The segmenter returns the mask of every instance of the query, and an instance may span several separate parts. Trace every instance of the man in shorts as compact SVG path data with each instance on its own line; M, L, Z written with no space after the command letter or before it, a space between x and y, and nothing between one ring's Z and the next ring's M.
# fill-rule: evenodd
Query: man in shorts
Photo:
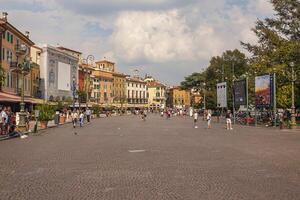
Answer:
M226 126L227 130L233 130L232 126L232 122L231 117L232 116L230 111L229 110L226 114Z

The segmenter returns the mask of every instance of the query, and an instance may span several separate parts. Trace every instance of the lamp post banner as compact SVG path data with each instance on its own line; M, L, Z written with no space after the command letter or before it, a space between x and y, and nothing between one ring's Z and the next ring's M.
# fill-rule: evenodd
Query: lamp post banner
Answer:
M227 84L228 83L225 82L217 84L217 107L222 108L226 108L227 106Z
M271 76L269 75L263 75L265 76L261 76L255 77L255 103L257 107L270 107L271 105L272 91L272 87L271 82L272 84Z
M234 88L234 94L235 104L236 106L247 105L246 92L246 80L237 80L239 81L234 81L233 90Z

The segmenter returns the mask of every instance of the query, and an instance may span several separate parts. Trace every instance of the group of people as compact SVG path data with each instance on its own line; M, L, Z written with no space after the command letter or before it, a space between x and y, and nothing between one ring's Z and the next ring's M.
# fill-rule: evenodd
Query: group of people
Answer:
M85 111L83 110L78 110L74 109L71 113L71 115L70 115L72 120L73 128L76 128L78 121L81 128L84 124L84 120L86 117L87 123L90 123L91 119L92 112L91 111L88 107Z
M231 121L232 116L231 111L227 111L226 116L225 114L226 122L226 129L229 130L233 130L232 123L232 119ZM212 114L211 110L208 110L208 111L204 113L204 118L206 118L207 124L207 128L210 129L212 128L211 124L212 120ZM197 124L198 118L199 115L197 110L195 110L193 114L194 123L194 127L197 128L198 128Z

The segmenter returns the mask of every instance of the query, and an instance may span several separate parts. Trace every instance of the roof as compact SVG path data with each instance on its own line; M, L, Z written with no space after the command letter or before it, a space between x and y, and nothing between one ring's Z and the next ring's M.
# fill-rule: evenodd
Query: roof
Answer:
M135 82L140 83L146 84L147 83L142 80L137 78L127 77L126 76L127 81Z
M102 60L94 62L97 64L100 63L109 63L114 64L116 63L106 60Z
M113 75L116 76L124 77L124 79L127 75L124 74L119 72L113 72Z
M161 83L160 83L156 81L151 81L153 82L148 82L147 85L149 87L167 87Z
M82 52L76 51L65 47L59 46L60 47L56 47L59 49L72 52L80 54L82 54Z
M30 40L31 39L24 34L11 24L10 23L5 21L1 19L0 18L1 25L5 30L9 30L10 31L15 33L13 34L16 34L19 38L27 43L31 46L34 45L34 42Z

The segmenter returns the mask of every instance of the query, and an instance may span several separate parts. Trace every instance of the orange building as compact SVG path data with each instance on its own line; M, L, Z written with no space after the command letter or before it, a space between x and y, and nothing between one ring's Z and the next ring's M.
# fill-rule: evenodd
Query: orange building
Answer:
M24 88L25 102L32 103L32 100L30 99L32 92L32 79L30 71L30 63L29 65L31 47L35 44L30 40L29 35L29 31L24 34L8 22L7 13L2 13L2 17L0 19L0 59L0 64L3 70L4 74L4 81L0 81L0 88L2 93L1 102L5 100L10 103L14 102L17 103L20 101L21 90L22 86ZM27 70L24 77L24 81L21 74L20 67L19 67L21 63L25 63L25 59L27 64L23 65Z
M93 89L91 95L92 100L97 103L104 105L111 105L113 102L113 85L114 79L113 75L115 68L115 64L112 62L105 60L101 61L96 62L96 67L94 67L94 69L92 73L93 79Z
M192 93L188 90L183 90L179 87L172 87L174 88L169 88L168 95L167 105L168 107L177 108L186 108L190 107L191 103L191 97L190 93Z

